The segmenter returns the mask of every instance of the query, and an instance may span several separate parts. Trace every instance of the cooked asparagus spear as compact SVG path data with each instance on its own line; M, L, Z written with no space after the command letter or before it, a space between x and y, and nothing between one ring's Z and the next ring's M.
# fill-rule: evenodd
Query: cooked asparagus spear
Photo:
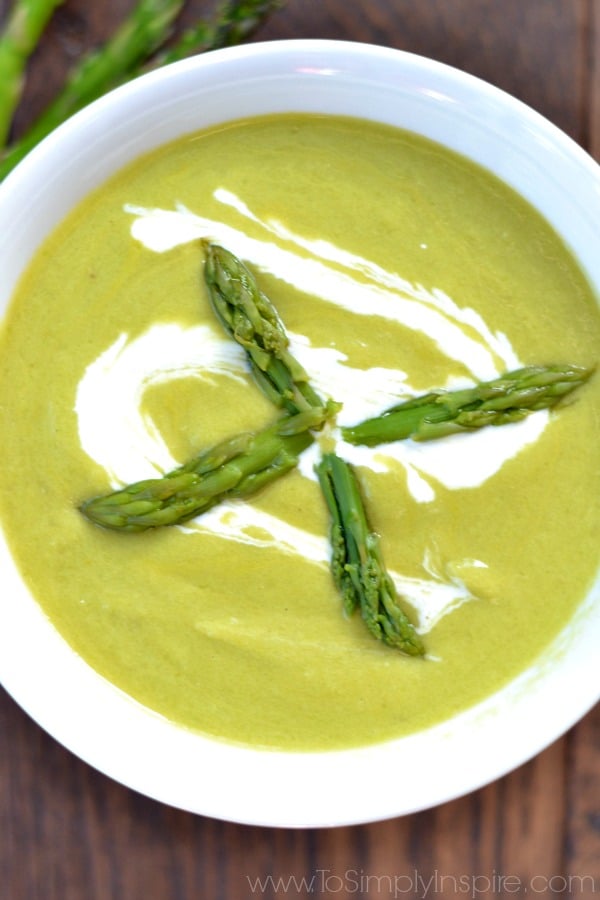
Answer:
M317 466L317 473L331 517L332 575L342 597L345 610L349 614L359 607L367 628L374 637L412 656L423 655L425 651L422 641L400 604L392 581L384 566L378 537L369 526L355 472L349 464L334 453L326 453Z
M313 441L310 429L320 427L328 414L327 410L315 408L292 416L284 416L260 432L240 434L205 450L189 462L160 478L143 480L111 493L84 502L80 508L82 513L95 524L122 532L138 532L157 527L181 523L209 509L225 499L247 497L296 466L299 456Z
M214 312L224 328L236 342L246 350L252 372L260 388L275 404L291 413L326 405L309 383L307 373L288 350L289 342L283 325L273 305L260 290L252 273L237 257L223 247L213 244L207 244L204 275Z
M64 0L16 0L0 36L0 146L4 145L7 139L15 110L18 104L23 89L25 66L37 44L54 10Z
M341 593L345 610L350 613L359 606L369 631L378 639L411 655L424 654L422 642L398 603L394 586L384 567L376 534L370 530L355 476L351 467L333 453L326 453L317 467L320 485L332 518L331 536L333 577ZM274 402L290 411L309 408L323 403L309 384L307 374L289 352L287 335L275 309L259 288L252 274L233 254L218 245L208 245L205 269L205 278L215 313L228 333L245 349L258 384ZM329 402L330 411L335 411L336 404Z
M374 445L410 438L416 441L432 440L456 433L467 432L489 425L501 425L519 421L534 411L553 407L568 394L584 383L591 376L593 369L571 366L532 366L519 369L488 382L482 382L470 388L453 391L434 391L398 404L376 417L364 421L356 425L342 428L342 438L353 444Z

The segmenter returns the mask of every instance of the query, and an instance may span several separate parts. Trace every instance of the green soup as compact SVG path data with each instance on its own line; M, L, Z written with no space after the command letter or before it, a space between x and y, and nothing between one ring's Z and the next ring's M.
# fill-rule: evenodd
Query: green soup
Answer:
M202 237L215 238L243 257L280 313L303 363L322 391L344 404L339 419L351 423L394 397L481 379L520 363L596 364L600 345L600 314L590 287L560 239L526 202L488 173L438 145L394 129L344 118L284 115L245 120L188 137L137 161L87 198L43 245L18 287L0 336L1 520L17 564L44 612L72 647L99 673L141 703L181 725L221 739L269 748L326 749L373 743L416 731L465 709L508 683L546 649L573 614L594 578L598 566L600 381L594 378L557 411L536 413L522 424L439 441L435 448L389 445L353 457L383 554L427 646L426 658L411 659L373 640L358 616L345 617L328 566L328 514L312 469L316 454L251 500L213 511L210 519L136 535L104 531L85 520L77 508L84 499L182 463L219 438L265 426L276 414L214 318L202 278Z

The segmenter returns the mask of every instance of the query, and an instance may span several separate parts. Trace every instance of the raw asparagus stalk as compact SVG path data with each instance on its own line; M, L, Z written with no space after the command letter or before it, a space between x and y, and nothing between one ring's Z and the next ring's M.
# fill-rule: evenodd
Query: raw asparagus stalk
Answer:
M352 467L334 453L326 453L317 466L317 473L331 517L332 575L341 595L345 611L350 614L358 608L369 631L375 638L412 656L419 656L425 653L423 642L400 605L393 582L385 568L381 553L378 535L371 530L366 515L356 475Z
M315 408L292 416L284 416L260 432L240 434L205 450L189 462L160 478L143 480L111 493L84 502L80 508L85 517L97 525L123 532L138 532L162 526L178 524L204 512L226 499L248 497L296 466L300 455L314 440L310 429L320 427L328 414L327 410Z
M440 438L451 434L469 432L488 425L498 426L519 421L534 411L552 408L566 396L586 382L594 369L565 365L525 367L506 374L494 380L477 384L473 387L454 391L435 391L409 400L392 407L382 414L353 426L341 428L342 437L350 443L370 446L410 438L416 441L425 441Z
M112 87L126 79L129 71L161 46L168 37L172 23L183 7L185 0L138 0L136 5L111 38L95 52L84 58L71 74L60 93L39 117L22 139L11 146L0 161L0 179L4 178L29 151L55 128L74 113L99 97Z
M223 247L213 244L207 244L204 274L213 310L226 332L245 349L254 378L261 389L277 406L285 408L290 414L312 408L320 408L326 405L309 383L307 373L289 351L289 341L283 325L275 309L267 297L261 292L253 275L239 259Z
M20 99L25 79L25 68L30 55L35 49L50 17L56 8L64 0L16 0L0 36L0 146L4 145L8 137L14 113Z
M34 146L71 115L112 88L146 71L183 58L191 54L236 44L247 38L272 11L282 4L285 0L230 0L219 7L213 20L201 21L187 31L170 49L157 54L169 37L170 26L184 5L185 0L139 0L138 4L113 37L106 44L76 67L61 92L22 138L10 146L0 160L0 181L27 155Z
M201 20L184 32L172 46L162 50L148 61L143 70L145 71L174 62L195 54L239 44L249 37L271 13L282 6L285 0L229 0L219 5L214 17L210 20Z

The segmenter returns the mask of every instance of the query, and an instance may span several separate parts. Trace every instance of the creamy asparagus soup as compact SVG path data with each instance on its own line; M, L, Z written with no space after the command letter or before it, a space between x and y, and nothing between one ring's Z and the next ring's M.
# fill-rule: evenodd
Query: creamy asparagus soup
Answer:
M535 412L519 422L426 442L405 440L369 447L345 443L339 430L425 391L472 385L529 364L596 365L600 346L600 316L593 292L560 239L528 204L493 176L440 146L390 127L343 118L283 114L241 121L180 140L134 163L86 199L47 240L20 283L2 330L0 350L1 518L12 552L35 597L60 634L96 671L136 700L176 723L225 740L269 748L326 749L366 744L413 732L462 711L507 683L549 647L585 595L598 566L600 381L596 375L557 408ZM97 527L80 514L81 502L141 479L160 477L217 441L266 427L280 414L251 376L246 355L215 319L203 277L206 240L221 244L245 262L285 323L291 350L320 394L342 405L293 469L247 500L228 500L181 524L130 535ZM314 471L323 451L334 449L357 473L369 520L404 608L426 647L425 657L411 657L372 638L358 613L346 616L330 568L329 513Z

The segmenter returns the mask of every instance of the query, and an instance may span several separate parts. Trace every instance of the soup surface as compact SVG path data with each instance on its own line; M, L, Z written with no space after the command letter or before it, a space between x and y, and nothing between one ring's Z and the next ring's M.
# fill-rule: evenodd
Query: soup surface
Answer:
M100 674L144 705L184 726L222 739L269 748L326 749L366 744L417 731L474 704L514 678L550 645L582 599L598 566L600 380L596 377L553 413L537 412L521 423L420 445L407 441L368 449L346 446L333 429L338 452L357 467L373 528L380 534L384 559L427 646L426 658L410 658L373 640L358 616L345 617L329 569L328 514L314 474L320 440L303 455L300 466L249 501L225 504L184 525L133 535L105 531L86 522L77 507L84 499L173 468L217 440L268 424L277 413L249 376L245 358L215 321L203 283L203 239L214 239L244 259L286 323L292 349L321 393L343 403L337 424L352 424L418 392L487 380L521 365L565 362L587 366L599 361L600 322L597 300L565 246L533 209L494 177L454 154L412 134L361 121L303 115L281 115L241 121L183 139L136 162L86 199L48 239L20 283L0 336L1 519L15 559L43 610L72 647Z

